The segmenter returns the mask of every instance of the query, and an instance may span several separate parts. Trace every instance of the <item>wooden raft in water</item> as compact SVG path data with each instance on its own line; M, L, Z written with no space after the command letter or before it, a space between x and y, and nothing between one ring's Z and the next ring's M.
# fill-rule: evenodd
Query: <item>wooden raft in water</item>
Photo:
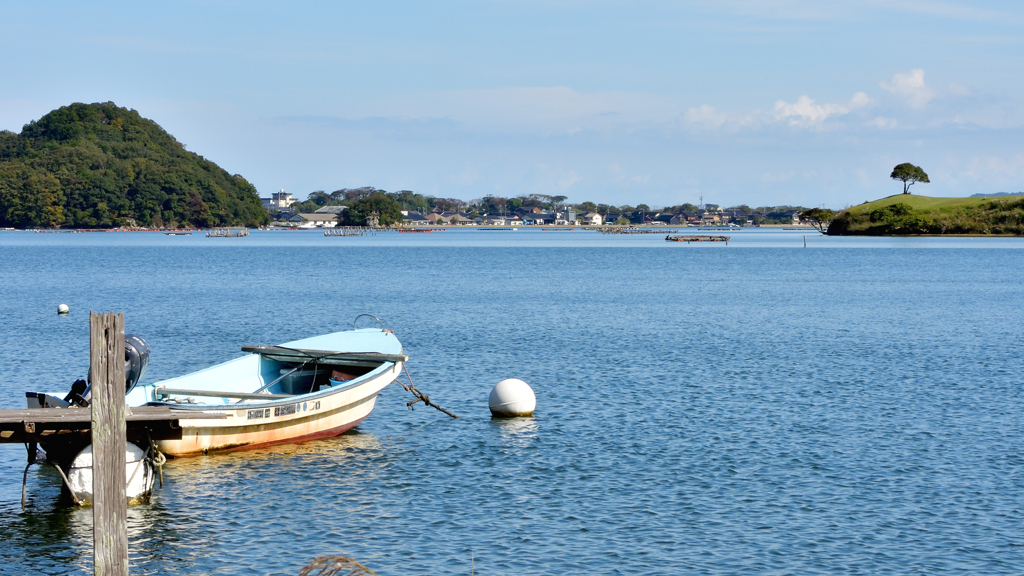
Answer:
M693 235L679 235L677 236L666 236L666 241L677 242L723 242L727 243L731 238L727 236Z

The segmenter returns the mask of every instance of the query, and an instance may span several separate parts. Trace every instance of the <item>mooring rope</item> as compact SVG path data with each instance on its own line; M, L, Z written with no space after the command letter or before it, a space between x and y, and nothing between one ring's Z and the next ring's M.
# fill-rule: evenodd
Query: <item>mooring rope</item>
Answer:
M149 449L153 455L152 458L152 462L157 469L160 481L160 488L163 489L163 480L162 467L167 461L166 456L158 449L157 445L150 435L147 429L147 439L149 442Z
M144 464L148 459L150 452L150 447L147 447L143 455L139 460L131 475L127 481L126 486L130 486L136 475L138 471Z
M53 462L52 464L57 470L60 474L71 495L73 500L76 505L85 505L78 497L71 485L69 480L65 474L65 473L57 463Z
M413 410L415 404L422 401L427 406L432 407L440 411L453 418L459 418L458 416L443 408L431 402L428 396L416 388L406 365L403 362L403 368L409 381L408 385L396 378L396 381L407 391L411 392L416 398L415 400L405 403L410 410Z
M29 469L36 462L29 462L26 466L23 475L23 479L21 495L21 508L24 509L26 508L25 501L26 503L26 492L27 476Z

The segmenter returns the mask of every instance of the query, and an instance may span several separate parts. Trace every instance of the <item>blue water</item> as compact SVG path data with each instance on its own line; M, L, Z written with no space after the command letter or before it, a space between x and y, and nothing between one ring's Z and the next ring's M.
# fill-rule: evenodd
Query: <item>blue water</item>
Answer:
M318 553L351 555L380 574L970 574L1024 574L1024 350L1024 239L839 239L779 230L735 232L729 246L666 243L659 235L618 237L586 232L459 232L328 238L314 232L265 232L238 239L166 236L150 233L40 234L0 231L0 407L23 407L25 389L64 390L87 370L88 311L124 311L129 330L143 335L154 349L146 381L172 376L234 357L243 344L274 343L346 328L360 312L379 315L404 343L415 384L462 418L454 421L431 409L406 410L409 395L395 386L384 391L373 414L351 434L308 444L171 461L151 505L130 508L131 567L134 574L294 574ZM23 448L0 444L0 574L91 574L92 511L58 506L59 480L50 468L32 467L28 479L29 508L19 509ZM537 391L538 408L534 419L491 420L486 405L489 388L504 377L522 377ZM70 317L54 313L62 301L72 307Z

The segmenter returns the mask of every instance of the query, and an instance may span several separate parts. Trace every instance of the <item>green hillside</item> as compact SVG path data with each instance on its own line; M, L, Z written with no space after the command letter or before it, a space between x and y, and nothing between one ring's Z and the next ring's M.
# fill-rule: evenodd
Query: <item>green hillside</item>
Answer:
M20 134L0 130L0 227L42 227L103 228L127 226L152 227L258 225L269 222L255 188L241 176L229 174L214 163L188 150L153 121L141 117L137 112L108 103L75 104L57 109L26 125Z
M899 194L846 209L832 222L828 229L829 235L903 235L926 234L1024 235L1024 196L996 196L957 198L944 198L921 196L909 194Z

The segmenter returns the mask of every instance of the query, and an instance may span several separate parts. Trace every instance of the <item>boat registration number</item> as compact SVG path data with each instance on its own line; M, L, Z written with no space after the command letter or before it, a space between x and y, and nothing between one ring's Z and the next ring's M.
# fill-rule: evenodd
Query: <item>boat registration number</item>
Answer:
M307 403L298 404L274 407L272 415L276 417L294 414L298 412L307 410ZM271 417L271 408L264 409L255 409L247 411L247 419L262 419ZM317 401L310 406L314 410L318 410L321 402Z
M297 410L297 405L288 405L286 406L280 406L274 408L274 416L278 416L285 415L295 414Z

